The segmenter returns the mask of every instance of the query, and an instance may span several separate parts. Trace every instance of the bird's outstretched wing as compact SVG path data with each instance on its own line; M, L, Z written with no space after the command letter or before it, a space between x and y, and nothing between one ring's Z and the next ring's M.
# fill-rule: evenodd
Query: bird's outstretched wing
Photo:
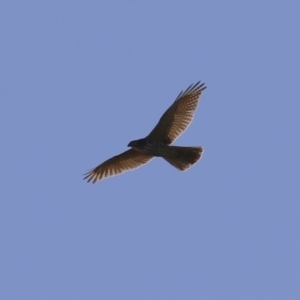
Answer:
M140 153L133 149L131 149L109 159L87 173L83 175L86 175L83 180L87 179L88 182L92 181L94 183L102 179L112 176L121 174L121 173L135 169L150 161L153 157L153 156L145 154Z
M199 82L195 84L188 87L185 91L180 93L174 102L167 110L160 119L158 123L155 127L147 137L147 138L163 142L167 144L170 144L184 132L191 122L193 118L200 96L202 92L206 87L204 83L200 84L200 80Z

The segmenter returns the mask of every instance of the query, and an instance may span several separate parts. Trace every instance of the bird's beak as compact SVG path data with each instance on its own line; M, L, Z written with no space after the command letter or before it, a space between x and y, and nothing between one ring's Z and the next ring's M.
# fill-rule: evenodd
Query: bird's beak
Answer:
M133 145L133 143L131 142L129 142L128 147L132 147Z

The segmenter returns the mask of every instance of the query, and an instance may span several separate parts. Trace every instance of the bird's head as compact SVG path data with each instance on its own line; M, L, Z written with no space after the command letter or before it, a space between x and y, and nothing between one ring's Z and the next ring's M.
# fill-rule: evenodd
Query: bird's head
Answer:
M141 139L139 140L134 140L130 142L129 141L128 147L131 147L136 149L143 148L143 147L145 143L145 139Z
M136 141L130 141L128 145L128 147L134 147L136 143Z

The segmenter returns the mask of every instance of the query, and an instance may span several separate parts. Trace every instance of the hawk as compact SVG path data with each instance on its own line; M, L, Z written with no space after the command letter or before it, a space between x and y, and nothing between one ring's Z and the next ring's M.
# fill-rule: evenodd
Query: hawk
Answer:
M132 148L124 152L107 160L95 168L86 173L84 178L89 182L95 183L100 180L108 177L121 174L121 173L135 169L147 163L154 157L162 157L168 162L176 168L183 171L189 168L199 160L203 152L203 147L189 147L171 146L172 143L184 132L191 122L198 104L201 95L206 86L200 82L190 85L185 91L180 93L172 105L168 108L150 134L144 138L131 141L127 146Z

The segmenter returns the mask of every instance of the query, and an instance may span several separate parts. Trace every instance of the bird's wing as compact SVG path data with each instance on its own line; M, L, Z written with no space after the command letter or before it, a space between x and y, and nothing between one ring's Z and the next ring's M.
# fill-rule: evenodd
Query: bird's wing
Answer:
M174 102L167 110L160 119L158 123L148 136L146 137L155 140L161 141L167 144L170 144L184 132L191 122L193 118L200 96L202 92L206 87L204 83L200 84L200 80L199 82L195 84L188 87L184 92L182 91Z
M109 159L87 173L83 175L86 175L83 180L87 179L88 182L92 181L94 183L102 179L112 176L121 174L121 173L135 169L150 161L154 157L149 155L143 154L138 152L133 149L131 149Z

